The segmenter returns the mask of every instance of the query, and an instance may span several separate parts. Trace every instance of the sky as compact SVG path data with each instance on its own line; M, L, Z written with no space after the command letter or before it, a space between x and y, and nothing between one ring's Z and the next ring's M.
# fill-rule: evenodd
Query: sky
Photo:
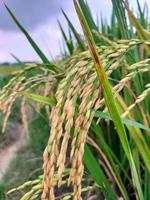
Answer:
M5 8L4 3L6 3L13 12L17 18L30 34L32 37L47 56L50 59L59 55L60 51L60 44L62 44L62 37L58 25L57 20L59 20L63 26L66 31L67 29L67 24L65 20L61 11L61 7L65 11L77 29L81 32L81 28L74 8L72 0L0 0L0 63L5 62L15 62L15 61L11 54L12 53L16 56L22 61L38 61L39 59L25 37L17 27L9 15ZM86 0L89 4L95 19L97 15L109 21L111 14L112 7L111 0ZM132 8L136 11L136 0L130 0ZM145 1L147 2L150 9L150 0L143 0L139 0L142 6Z

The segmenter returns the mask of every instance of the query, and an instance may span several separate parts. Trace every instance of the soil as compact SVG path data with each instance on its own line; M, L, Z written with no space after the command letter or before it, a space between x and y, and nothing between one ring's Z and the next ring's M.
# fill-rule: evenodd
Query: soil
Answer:
M14 158L15 157L17 152L20 148L21 147L26 144L25 136L25 132L23 126L19 121L9 132L11 132L7 135L9 135L2 143L1 141L0 148L0 178L1 180L3 176L6 172L9 167L9 166L11 162Z

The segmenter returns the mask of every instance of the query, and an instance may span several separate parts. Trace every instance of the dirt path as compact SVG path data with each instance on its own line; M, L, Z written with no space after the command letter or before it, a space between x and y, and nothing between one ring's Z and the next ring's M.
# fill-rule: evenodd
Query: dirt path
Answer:
M23 127L21 123L17 123L14 128L12 128L9 135L10 135L5 141L0 144L0 180L6 172L11 162L16 155L16 153L19 149L20 147L24 145L26 140L25 139L25 132Z

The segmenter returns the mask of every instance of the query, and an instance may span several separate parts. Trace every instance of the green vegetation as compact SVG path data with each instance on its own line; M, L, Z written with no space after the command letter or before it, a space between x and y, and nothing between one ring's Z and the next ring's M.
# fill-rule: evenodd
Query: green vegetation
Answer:
M2 184L4 185L0 185L1 190L0 194L3 195L3 199L2 196L0 199L3 200L7 199L9 200L13 200L20 199L23 194L25 194L26 190L22 193L23 192L18 192L11 195L12 196L7 196L5 195L7 191L11 188L18 186L18 184L22 184L25 181L33 180L34 179L41 175L42 169L42 159L41 154L35 152L31 142L31 144L26 145L20 149L17 155L17 156L12 162L8 170L6 175L3 177Z
M150 184L150 85L149 81L150 61L149 57L150 49L150 39L148 11L147 4L142 8L137 0L138 10L137 16L130 10L130 6L125 0L112 0L113 10L110 24L105 23L102 18L100 25L96 24L92 16L91 10L86 2L82 0L74 0L74 4L84 33L85 38L79 34L63 9L62 12L68 23L69 30L69 34L65 33L60 22L59 23L60 30L64 39L66 46L62 53L62 59L56 61L51 63L16 18L9 8L6 6L8 12L14 21L23 33L43 62L42 64L32 63L21 64L22 68L18 70L14 69L15 73L8 83L2 88L0 98L0 108L2 108L3 115L2 132L5 132L6 127L12 108L19 96L21 102L20 105L24 127L29 132L30 140L29 148L23 148L23 157L19 154L15 166L15 160L10 168L9 172L4 178L3 185L0 189L0 191L9 190L6 195L11 198L19 191L23 191L20 196L14 197L22 200L37 199L47 200L48 199L71 199L78 200L90 198L90 194L95 194L95 199L102 199L115 200L121 197L126 200L132 199L143 200L150 200L150 194L149 190ZM43 170L41 170L42 160L38 162L28 163L24 157L32 152L42 158L43 151ZM20 166L25 166L25 172L22 179L12 181L12 171L20 172ZM29 117L26 107L30 107L32 113ZM26 174L35 174L29 177L30 182L23 178L29 176ZM0 73L4 76L4 70L0 67ZM8 184L5 183L7 179Z

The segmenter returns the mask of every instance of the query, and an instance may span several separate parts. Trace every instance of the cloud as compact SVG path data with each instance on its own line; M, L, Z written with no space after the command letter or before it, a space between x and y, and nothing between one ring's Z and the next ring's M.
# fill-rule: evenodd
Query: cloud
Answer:
M0 38L2 38L0 41L0 62L9 61L14 61L10 54L10 52L14 54L23 61L36 60L40 60L24 36L12 20L8 14L2 2L3 1L11 8L21 23L29 32L33 38L44 52L49 59L51 53L54 57L59 55L60 49L59 43L62 38L57 23L58 18L61 22L65 31L68 31L67 23L62 14L60 8L62 7L65 11L74 25L81 34L82 32L81 27L75 11L73 4L73 0L4 0L0 0ZM111 0L100 1L96 0L87 0L92 10L92 13L96 21L97 16L102 17L108 21L110 21L111 11L112 7ZM136 11L137 9L136 0L130 0L131 6ZM142 5L144 4L145 0L139 0ZM150 1L146 0L149 5L150 7Z
M24 26L25 27L29 30L37 28L39 25L40 24L48 22L46 21L51 21L55 16L56 18L59 12L60 14L60 9L65 3L66 5L66 0L5 0L5 2L11 9L15 15ZM2 1L0 1L0 30L15 31L17 31L18 30L6 10Z
M36 61L40 60L38 56L22 33L18 32L0 31L0 38L3 38L0 43L0 62L9 62L14 61L14 60L10 53L12 53L17 56L20 60L25 61L31 61L36 60ZM32 37L36 42L41 49L46 55L49 59L51 59L51 55L55 56L59 54L59 49L58 42L61 38L61 34L57 27L56 25L56 27L50 23L50 24L43 25L39 26L36 30L30 33ZM49 27L53 26L53 28Z

